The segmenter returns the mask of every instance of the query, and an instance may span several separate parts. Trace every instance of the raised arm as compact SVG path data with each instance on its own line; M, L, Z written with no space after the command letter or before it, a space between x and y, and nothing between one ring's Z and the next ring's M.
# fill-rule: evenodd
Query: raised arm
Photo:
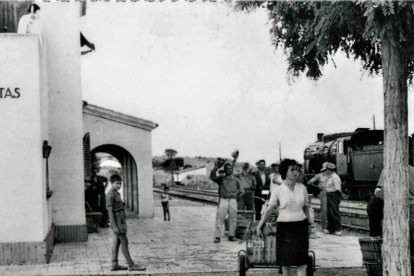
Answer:
M233 172L236 163L239 156L239 153L236 149L236 151L232 153L233 160L231 164L232 166L232 170Z
M211 171L210 175L210 179L218 184L221 184L219 183L220 177L218 177L216 173L218 169L218 161L215 161L214 164L214 166L212 170Z

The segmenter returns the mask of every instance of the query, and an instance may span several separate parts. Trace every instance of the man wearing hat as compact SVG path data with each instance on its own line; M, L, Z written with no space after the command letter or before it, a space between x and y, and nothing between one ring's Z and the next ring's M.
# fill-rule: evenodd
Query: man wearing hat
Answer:
M334 164L327 162L324 174L325 173L328 178L326 190L327 204L328 229L329 232L339 236L342 235L341 223L339 210L339 206L341 199L342 195L341 188L341 179L335 171L336 167Z
M263 195L262 194L262 190L270 190L270 182L269 173L265 170L266 166L266 161L262 159L256 162L257 167L257 171L252 174L255 178L256 182L256 186L254 194L255 198L254 205L255 203L256 220L260 220L261 218L261 214L262 206L264 202L262 199L267 198Z
M320 190L319 196L321 205L321 223L322 231L327 234L330 233L334 233L339 236L342 235L340 218L339 209L339 205L341 198L341 179L335 172L336 167L333 163L325 162L322 166L321 173L315 176L309 181L308 180L308 185L314 185L313 182L318 182L318 186Z

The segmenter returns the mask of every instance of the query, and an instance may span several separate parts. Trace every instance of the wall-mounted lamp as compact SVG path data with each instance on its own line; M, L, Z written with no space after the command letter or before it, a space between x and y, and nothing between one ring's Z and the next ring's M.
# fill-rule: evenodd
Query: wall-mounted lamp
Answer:
M49 185L49 172L48 159L51 152L52 146L48 145L48 141L46 139L43 143L42 151L43 155L43 158L46 159L46 195L47 199L51 197L53 193L54 192L50 190Z
M43 158L48 159L52 148L52 146L48 145L48 141L46 139L43 143Z

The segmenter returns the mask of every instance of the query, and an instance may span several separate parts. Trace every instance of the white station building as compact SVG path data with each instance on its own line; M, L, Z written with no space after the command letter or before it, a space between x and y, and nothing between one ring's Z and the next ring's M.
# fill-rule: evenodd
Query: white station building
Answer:
M87 241L84 192L85 179L89 174L90 165L88 155L95 152L106 152L116 157L123 166L124 190L124 199L128 209L141 217L153 217L152 178L152 158L151 131L157 127L155 123L82 102L80 47L80 28L79 23L81 3L77 1L67 1L48 2L39 2L44 28L45 44L40 44L38 36L33 34L0 33L0 109L2 113L0 121L3 130L0 136L0 166L2 182L0 217L0 265L15 264L48 263L54 242L72 242ZM14 7L5 7L4 1L0 7L0 17L7 15L16 18L16 14L10 15L7 10L17 11ZM25 2L29 7L30 1L13 1L22 6Z

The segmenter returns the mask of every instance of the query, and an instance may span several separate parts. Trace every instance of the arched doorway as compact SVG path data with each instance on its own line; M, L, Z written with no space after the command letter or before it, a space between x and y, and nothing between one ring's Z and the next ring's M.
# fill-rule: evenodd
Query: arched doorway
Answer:
M91 151L91 156L93 160L96 153L105 153L111 155L117 159L122 166L121 175L123 179L123 197L127 209L137 214L139 213L138 196L138 172L136 163L132 155L128 151L121 147L117 145L111 144L104 144L106 145L101 145L95 148ZM94 162L94 160L91 161Z

